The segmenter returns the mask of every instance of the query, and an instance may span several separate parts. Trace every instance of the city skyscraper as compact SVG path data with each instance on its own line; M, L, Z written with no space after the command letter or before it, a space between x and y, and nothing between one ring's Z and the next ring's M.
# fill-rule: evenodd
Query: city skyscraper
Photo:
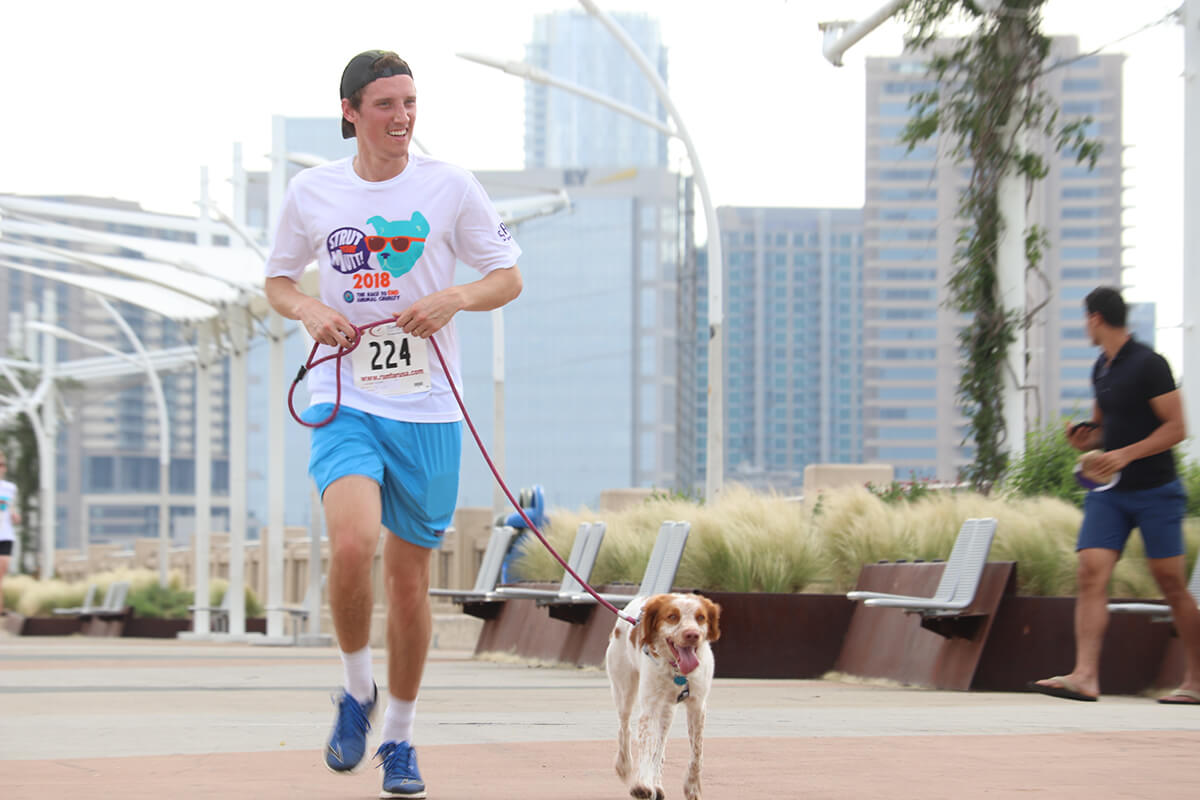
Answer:
M949 161L947 142L936 139L910 150L897 139L911 115L909 100L915 92L930 88L921 53L909 53L896 57L867 59L863 355L864 461L893 464L898 478L918 477L953 480L974 455L957 390L962 359L956 337L965 320L947 306L957 236L967 223L955 217L959 195L970 171ZM1039 273L1028 274L1026 308L1040 308L1028 333L1026 416L1031 427L1091 406L1090 368L1097 352L1084 337L1080 302L1094 286L1121 284L1122 102L1121 55L1080 55L1075 37L1054 38L1042 87L1060 104L1064 120L1092 117L1087 134L1104 145L1095 169L1076 163L1073 152L1053 154L1043 141L1050 174L1033 189L1027 223L1042 227L1050 241Z
M717 210L725 254L726 340L726 475L731 481L783 491L800 489L805 465L816 463L859 463L862 459L862 210L854 209L759 208L724 207Z
M597 103L559 89L527 81L525 93L525 164L526 168L555 167L563 168L662 167L667 165L667 137L659 131ZM526 49L526 61L556 77L606 96L666 123L666 115L652 87L616 39L597 20L582 11L572 10L536 16L532 38ZM620 13L611 15L656 67L662 81L667 82L667 50L662 44L658 21L644 14Z

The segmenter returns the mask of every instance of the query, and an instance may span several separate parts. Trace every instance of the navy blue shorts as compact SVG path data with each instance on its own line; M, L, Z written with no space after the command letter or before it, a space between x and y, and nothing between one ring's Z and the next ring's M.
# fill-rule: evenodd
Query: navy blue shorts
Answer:
M332 482L347 475L364 475L380 485L383 525L400 538L419 546L432 549L440 546L446 529L450 527L456 506L461 455L461 422L435 423L413 423L382 418L343 405L332 422L311 432L309 472L322 495ZM307 421L314 422L326 418L332 410L332 404L320 404L306 409L302 416Z
M1102 548L1122 552L1132 529L1136 527L1140 529L1148 558L1166 558L1181 555L1185 552L1182 523L1186 506L1186 494L1179 479L1158 487L1144 490L1088 492L1084 504L1084 518L1078 536L1077 549Z

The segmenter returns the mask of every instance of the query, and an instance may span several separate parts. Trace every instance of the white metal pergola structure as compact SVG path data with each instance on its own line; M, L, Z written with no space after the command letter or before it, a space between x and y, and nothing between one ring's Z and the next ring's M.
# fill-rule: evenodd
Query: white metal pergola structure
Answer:
M141 212L7 196L0 200L0 266L82 289L106 306L133 347L134 355L119 353L70 365L55 365L54 337L74 336L55 325L52 291L40 326L32 326L44 336L38 389L17 401L32 420L41 405L42 508L56 508L54 442L57 420L52 401L54 376L64 374L78 380L110 377L131 372L130 357L143 372L188 366L196 368L196 485L195 632L208 635L209 538L211 525L211 370L221 350L230 356L230 390L232 398L245 398L247 346L255 325L266 316L260 256L245 247L212 248L212 226L206 218L195 221L196 245L84 228L61 222L65 217L93 227L143 226L178 230L182 219ZM234 401L230 412L230 636L245 635L244 548L246 517L246 403ZM182 324L195 333L195 346L167 356L148 354L132 330L107 301L121 300ZM167 469L169 458L165 401L155 375L151 382L160 411L160 571L164 568L169 529ZM268 544L268 597L282 598L282 514L279 527ZM54 565L54 514L43 514L41 537L42 573L47 575ZM270 447L274 470L282 467L282 435ZM268 618L268 636L282 637L282 611L273 624ZM110 252L134 251L141 259L94 254L97 249ZM28 266L34 260L62 264L63 271ZM270 413L281 416L283 411L275 406ZM94 274L80 274L81 266Z
M723 258L719 225L701 162L685 123L669 93L666 84L638 46L621 26L592 0L579 0L580 5L606 29L627 53L653 89L668 115L670 124L665 124L653 117L606 96L556 77L526 62L504 61L474 54L458 53L459 57L498 69L521 78L570 92L634 119L682 142L686 150L704 210L708 252L708 318L709 322L705 478L705 495L711 502L720 494L724 481L724 438Z

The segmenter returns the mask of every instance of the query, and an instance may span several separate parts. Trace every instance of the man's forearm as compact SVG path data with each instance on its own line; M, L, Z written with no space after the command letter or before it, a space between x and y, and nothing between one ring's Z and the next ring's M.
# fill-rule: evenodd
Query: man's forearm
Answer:
M298 320L302 318L302 307L313 299L299 290L297 283L288 277L277 276L266 279L264 288L267 299L273 309L282 316L289 319Z
M514 267L494 270L479 280L458 287L462 294L462 310L471 311L487 311L504 306L520 295L524 283L518 268L515 264Z
M1121 449L1129 458L1129 462L1149 457L1168 450L1183 441L1184 437L1183 425L1177 421L1169 420L1158 427L1148 436Z

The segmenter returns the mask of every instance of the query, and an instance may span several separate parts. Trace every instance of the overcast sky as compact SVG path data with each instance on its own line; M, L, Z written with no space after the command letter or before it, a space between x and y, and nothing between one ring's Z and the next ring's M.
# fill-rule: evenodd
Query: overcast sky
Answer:
M228 209L232 144L241 141L247 168L265 169L272 115L338 115L337 80L350 55L374 47L397 50L413 67L421 102L415 134L436 155L472 169L520 169L523 157L523 85L516 78L455 58L464 51L521 61L535 14L578 7L567 0L445 0L441 2L257 2L218 0L193 4L124 1L9 3L0 35L0 192L88 194L134 200L153 210L193 214L202 164L209 167L214 199ZM695 142L716 205L861 207L863 199L864 57L899 53L903 28L899 22L883 26L852 49L839 69L822 58L819 20L860 18L882 5L884 0L598 1L608 11L642 10L659 19L668 51L671 94ZM1130 299L1158 302L1160 327L1179 325L1182 247L1183 31L1177 23L1160 24L1113 45L1114 41L1158 20L1179 5L1179 0L1047 0L1044 29L1049 33L1078 35L1082 49L1125 54L1126 265ZM1177 328L1159 331L1160 345L1179 371L1181 338ZM673 162L686 165L681 148L671 149Z

